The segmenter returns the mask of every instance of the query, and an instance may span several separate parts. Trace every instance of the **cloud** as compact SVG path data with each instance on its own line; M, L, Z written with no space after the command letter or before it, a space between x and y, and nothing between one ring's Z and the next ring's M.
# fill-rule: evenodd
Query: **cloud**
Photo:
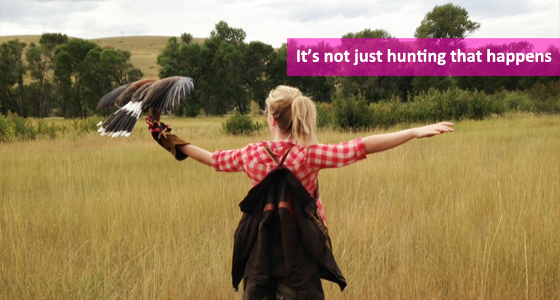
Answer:
M336 0L219 0L197 1L171 0L161 1L120 0L1 0L0 19L0 35L41 34L44 30L48 32L59 32L82 38L95 38L125 35L157 35L178 36L186 31L196 37L208 37L215 24L224 19L231 27L242 28L247 34L247 41L258 40L279 47L287 38L302 37L339 37L350 32L357 32L366 29L384 29L394 36L401 38L411 38L425 15L437 5L446 4L436 0L414 1L377 0L371 1L360 0L351 2ZM471 19L482 24L481 29L470 37L558 37L558 3L550 0L459 0L452 2L466 9Z
M70 3L74 2L78 3L79 2L100 2L111 1L109 0L29 0L29 2L49 3L58 3L65 2L65 3L72 2Z
M263 2L262 6L286 11L286 17L302 23L339 17L346 19L350 19L358 17L365 17L376 18L395 11L406 10L411 7L417 8L414 15L422 14L422 18L437 5L445 5L441 1L435 0L422 1L406 0L402 1L386 0L364 1L319 1L315 0L302 2L303 1L283 1L271 0ZM458 1L453 1L453 4L465 8L471 17L476 16L480 18L490 18L504 16L514 16L544 9L549 9L555 5L551 2L530 0L460 0ZM406 21L410 15L400 15L399 20ZM232 2L228 0L222 0L225 2ZM233 2L239 2L239 0Z
M527 0L513 0L503 1L497 0L485 1L477 0L475 1L462 1L458 2L458 5L463 7L468 11L471 18L482 18L511 17L541 10L541 5L532 2Z
M61 26L65 25L70 17L76 13L89 12L94 10L100 5L94 1L48 1L44 0L40 1L34 0L2 0L1 18L2 22L13 23L18 24L23 27L30 27L39 26L42 24L56 24Z
M344 1L280 1L274 0L259 3L259 7L264 8L269 8L274 10L288 19L303 23L329 19L337 17L341 17L344 19L350 19L359 17L370 16L370 17L391 11L400 9L400 4L394 3L397 1L380 0L382 1L354 1L350 2Z

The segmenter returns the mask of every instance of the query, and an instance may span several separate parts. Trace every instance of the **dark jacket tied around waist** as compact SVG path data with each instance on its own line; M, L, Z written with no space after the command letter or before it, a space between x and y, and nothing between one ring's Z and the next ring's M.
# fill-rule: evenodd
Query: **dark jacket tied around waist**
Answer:
M318 213L316 201L289 169L279 167L267 175L262 181L251 189L240 205L243 215L235 232L232 273L233 285L236 291L241 280L245 279L245 299L260 299L274 288L277 281L282 280L297 291L298 299L324 299L320 278L337 283L342 291L346 286L346 282L334 258L327 229Z

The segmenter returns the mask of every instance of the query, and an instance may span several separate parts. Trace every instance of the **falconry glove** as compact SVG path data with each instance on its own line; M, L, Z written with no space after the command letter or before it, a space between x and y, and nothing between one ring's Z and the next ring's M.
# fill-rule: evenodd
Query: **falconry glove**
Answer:
M173 155L176 159L180 161L184 160L189 157L178 148L181 146L191 144L171 133L171 128L163 122L153 120L149 116L146 120L146 122L149 126L150 131L154 140Z

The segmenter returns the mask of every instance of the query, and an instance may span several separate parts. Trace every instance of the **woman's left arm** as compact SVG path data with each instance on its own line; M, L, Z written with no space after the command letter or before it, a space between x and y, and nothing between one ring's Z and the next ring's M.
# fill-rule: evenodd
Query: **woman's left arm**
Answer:
M368 154L385 151L401 145L415 138L419 138L430 137L448 132L453 132L453 123L447 122L443 122L435 124L422 127L414 128L391 133L367 136L363 138L364 147L367 155Z

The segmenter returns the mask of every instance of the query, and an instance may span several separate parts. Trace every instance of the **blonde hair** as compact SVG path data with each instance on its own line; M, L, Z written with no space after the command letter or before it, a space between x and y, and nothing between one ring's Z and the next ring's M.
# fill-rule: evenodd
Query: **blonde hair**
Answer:
M292 87L281 85L271 91L266 101L268 109L278 123L279 128L286 133L291 133L298 143L306 146L317 143L316 132L316 122L317 114L315 105L311 99L303 95L299 89Z

